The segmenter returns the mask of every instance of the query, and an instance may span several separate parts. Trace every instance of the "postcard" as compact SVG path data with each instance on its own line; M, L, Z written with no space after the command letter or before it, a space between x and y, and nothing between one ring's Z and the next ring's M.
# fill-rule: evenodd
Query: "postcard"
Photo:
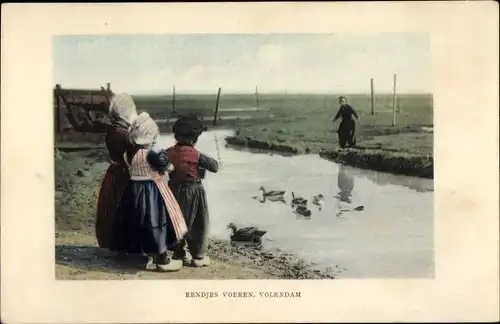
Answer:
M498 320L498 15L492 2L401 2L334 3L6 4L2 11L2 302L2 318L6 323L101 322L245 322L331 321L360 322Z

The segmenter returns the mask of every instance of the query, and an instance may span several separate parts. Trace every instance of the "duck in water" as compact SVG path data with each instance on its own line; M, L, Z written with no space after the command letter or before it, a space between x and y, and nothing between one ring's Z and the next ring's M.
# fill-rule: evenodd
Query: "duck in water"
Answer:
M291 194L292 195L292 199L291 203L292 207L299 205L307 206L308 200L301 197L296 197L293 191Z
M251 198L258 201L261 203L265 203L266 201L275 202L280 202L285 204L287 203L283 196L263 197L255 196Z
M307 207L303 205L300 205L295 208L294 213L299 216L309 218L311 217L312 213Z
M246 227L238 229L234 223L227 224L227 228L232 230L232 234L230 236L230 240L237 242L245 242L260 243L262 242L262 238L267 232L266 230L260 229L256 227Z
M272 202L276 202L278 201L286 204L286 201L283 196L287 192L285 191L266 191L264 187L262 186L258 189L262 191L262 195L264 199L265 200L263 201L268 200Z
M344 212L359 211L363 211L364 209L364 208L363 204L352 209L346 208L339 208L339 212L335 215L338 217L344 213Z
M322 208L324 204L324 196L321 194L317 194L319 195L314 196L312 201L314 205L318 206L319 210L322 210Z
M263 196L265 197L278 196L282 196L287 192L285 191L276 191L278 190L270 191L266 191L264 187L262 186L258 189L261 190L263 192Z

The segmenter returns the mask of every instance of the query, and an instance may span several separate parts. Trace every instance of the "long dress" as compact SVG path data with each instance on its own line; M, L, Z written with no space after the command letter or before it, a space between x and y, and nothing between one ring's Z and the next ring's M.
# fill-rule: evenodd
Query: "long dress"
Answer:
M187 227L182 212L165 179L155 166L151 165L150 155L158 154L153 151L141 147L134 153L129 151L123 155L131 177L123 195L114 224L110 249L126 251L130 254L149 255L159 255L165 253L168 247L172 247L178 242L183 239L187 231Z
M186 221L188 228L188 234L185 240L181 242L175 248L174 258L184 258L188 256L187 251L195 259L200 260L205 257L205 248L207 239L209 223L209 216L207 199L205 190L202 183L204 169L210 172L217 172L219 167L216 160L201 153L191 145L183 145L179 143L167 149L168 158L175 168L169 175L170 178L169 185L180 206Z
M106 172L102 182L98 198L95 226L95 232L98 244L102 248L108 248L111 235L112 225L124 190L130 178L128 170L124 160L123 155L127 147L127 127L118 124L108 127L105 143L111 160L111 163Z
M336 120L341 117L342 119L338 129L339 144L341 148L345 148L346 144L352 147L356 145L355 124L354 119L353 121L353 116L358 118L356 111L349 105L344 105L340 107L340 108L335 117L335 121Z

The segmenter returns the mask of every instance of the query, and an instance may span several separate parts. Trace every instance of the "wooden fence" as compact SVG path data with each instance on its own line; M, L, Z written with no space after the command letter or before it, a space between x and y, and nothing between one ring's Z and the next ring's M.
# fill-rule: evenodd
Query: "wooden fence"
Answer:
M58 133L67 129L71 129L78 132L100 133L104 131L106 124L110 122L107 115L108 111L109 101L113 94L108 83L107 88L101 87L101 89L64 89L61 85L57 84L54 89L53 93L54 103L54 118L55 132Z

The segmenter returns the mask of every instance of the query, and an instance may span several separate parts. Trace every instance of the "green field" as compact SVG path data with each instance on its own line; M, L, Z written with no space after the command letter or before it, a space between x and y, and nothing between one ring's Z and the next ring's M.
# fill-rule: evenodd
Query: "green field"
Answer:
M225 109L251 109L257 106L255 94L221 94L219 105L221 115L249 114L258 117L267 116L272 113L277 117L302 117L332 115L338 107L337 99L338 95L306 94L259 94L258 108L263 111L255 112L251 111L231 112ZM432 95L428 94L399 95L397 101L401 111L402 119L397 120L404 124L410 122L425 125L432 125ZM208 95L175 95L175 105L177 113L182 114L192 113L205 116L213 116L216 104L216 94ZM147 111L155 118L165 118L172 115L172 96L143 96L135 95L134 99L139 109ZM390 124L392 120L392 95L377 95L374 99L374 107L377 117L369 120L382 124ZM349 103L363 115L370 115L371 107L369 95L349 95Z
M337 148L336 126L331 120L338 108L337 95L267 94L259 94L259 110L245 110L257 107L255 95L221 95L219 104L219 114L222 118L230 116L250 119L224 121L225 125L236 128L241 136L272 142L286 143L293 146L308 148L312 152ZM358 130L358 142L361 147L378 148L390 151L421 152L432 155L432 133L422 132L421 126L433 127L433 96L428 94L417 95L399 95L397 101L400 111L396 116L396 126L392 128L392 95L376 95L374 102L375 115L371 114L370 95L349 95L349 102L357 111L361 119L361 126ZM172 118L180 114L196 114L212 121L216 102L216 95L176 95L176 113L172 113L172 96L134 96L138 109L148 111L154 119ZM240 111L230 111L226 109L243 109Z
M371 102L370 95L362 94L347 95L349 104L354 107L360 116L361 122L357 127L357 150L345 150L339 153L336 129L339 122L333 125L332 118L338 110L338 94L259 94L258 110L255 94L221 94L219 104L219 116L223 119L218 121L217 125L234 129L237 135L228 142L232 144L300 153L306 152L319 153L333 160L361 167L419 176L432 177L433 155L433 132L423 131L422 127L433 128L433 98L431 94L401 94L397 96L396 105L400 110L396 114L396 126L392 126L392 95L387 93L374 96L374 108L375 114L371 114ZM212 124L216 102L216 93L212 95L176 95L176 111L172 112L172 96L134 96L138 109L147 111L156 119L176 118L180 115L193 114L204 118L207 125ZM162 131L169 131L170 123L160 125Z

